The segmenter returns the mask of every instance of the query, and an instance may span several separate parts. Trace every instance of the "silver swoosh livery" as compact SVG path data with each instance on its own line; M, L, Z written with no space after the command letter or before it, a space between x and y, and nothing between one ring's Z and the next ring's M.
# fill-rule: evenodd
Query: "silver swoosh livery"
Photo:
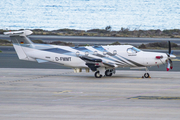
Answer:
M122 45L98 46L76 47L62 46L43 44L34 44L27 36L33 33L29 30L25 30L21 31L6 32L3 34L11 36L10 37L12 42L18 56L21 60L35 61L39 63L53 62L62 65L73 68L75 73L81 72L84 68L88 73L91 69L91 71L95 72L95 76L96 78L100 78L103 76L112 76L112 74L115 74L115 68L120 67L131 67L141 69L146 69L147 72L147 66L155 66L168 63L167 64L167 72L168 70L173 68L172 60L170 60L177 57L171 54L171 52L170 41L169 44L169 53L165 54L166 53L149 52L145 52L133 46L129 45ZM146 78L150 77L149 73L145 72L144 77Z

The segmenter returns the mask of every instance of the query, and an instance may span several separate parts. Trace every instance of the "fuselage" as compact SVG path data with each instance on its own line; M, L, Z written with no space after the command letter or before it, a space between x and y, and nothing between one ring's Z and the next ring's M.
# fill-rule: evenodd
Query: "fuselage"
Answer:
M38 44L34 44L33 47L27 47L27 45L22 46L27 55L32 60L40 59L42 60L49 61L57 63L74 68L86 68L87 66L85 61L80 58L80 56L83 56L96 59L102 59L103 64L104 63L108 63L113 64L117 67L144 67L165 64L167 59L167 55L165 53L149 52L145 52L134 47L130 45L120 45L100 46L96 46L76 47L62 46L54 45ZM157 56L162 56L158 60Z
M171 52L171 45L169 40L169 51L167 54L163 53L151 52L145 52L136 48L136 47L129 45L118 45L96 46L77 47L61 46L55 45L39 44L35 44L27 37L25 36L32 34L32 31L28 30L22 30L24 31L20 31L6 32L3 34L10 35L11 40L19 58L19 59L24 60L33 61L37 61L38 63L51 62L66 66L73 68L75 73L78 73L82 71L82 68L85 68L86 72L89 72L90 70L95 72L95 74L94 74L96 78L100 78L103 76L112 76L112 74L115 74L115 68L120 67L128 67L145 68L147 72L147 66L152 66L164 64L167 62L167 72L168 70L173 68L172 60L170 59L177 58ZM145 73L144 76L146 78L150 77L149 73Z

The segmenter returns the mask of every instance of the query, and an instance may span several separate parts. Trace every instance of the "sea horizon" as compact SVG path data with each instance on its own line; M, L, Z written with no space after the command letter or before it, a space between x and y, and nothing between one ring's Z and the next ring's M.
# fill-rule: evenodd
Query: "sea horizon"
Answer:
M80 30L103 29L107 26L111 26L112 30L119 31L122 27L131 30L148 30L152 29L154 30L158 29L162 30L171 29L180 29L180 5L179 0L134 0L136 1L128 0L120 0L122 1L114 0L110 1L106 0L97 0L99 1L93 0L61 0L63 1L55 0L51 1L45 0L31 0L31 3L27 0L0 0L0 29L9 29L13 30L24 29L34 29L53 30L64 29L64 28Z

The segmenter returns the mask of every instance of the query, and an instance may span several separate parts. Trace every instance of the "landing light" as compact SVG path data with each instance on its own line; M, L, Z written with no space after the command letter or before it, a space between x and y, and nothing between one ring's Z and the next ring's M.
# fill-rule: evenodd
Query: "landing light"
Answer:
M99 66L99 63L94 64L97 66Z

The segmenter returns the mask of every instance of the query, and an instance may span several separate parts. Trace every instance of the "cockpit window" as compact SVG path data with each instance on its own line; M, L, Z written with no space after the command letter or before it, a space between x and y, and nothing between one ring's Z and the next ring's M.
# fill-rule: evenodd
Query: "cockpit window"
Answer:
M134 54L139 52L142 51L135 47L131 47L133 48L128 48L127 51L129 54Z
M135 47L133 47L131 48L137 52L140 52L141 50Z
M135 53L135 52L132 48L128 48L127 51L129 54Z

